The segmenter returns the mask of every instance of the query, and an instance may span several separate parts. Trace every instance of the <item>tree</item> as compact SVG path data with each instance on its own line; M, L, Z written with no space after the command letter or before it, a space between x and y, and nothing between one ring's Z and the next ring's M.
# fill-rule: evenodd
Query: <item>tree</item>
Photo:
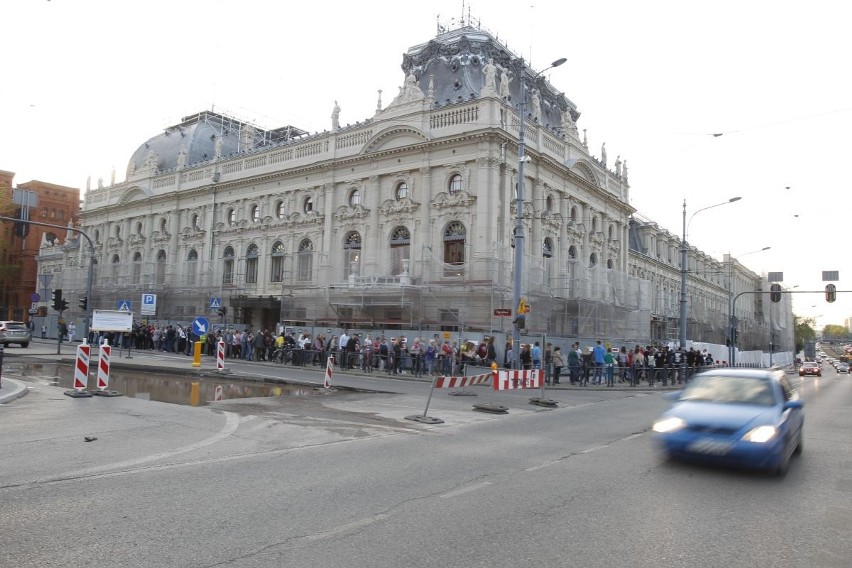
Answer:
M829 324L824 327L822 335L824 339L836 339L845 338L850 334L844 326L840 325Z
M805 343L812 341L815 341L816 334L812 326L813 322L813 318L802 318L794 316L796 324L795 327L795 345L796 353L803 351Z

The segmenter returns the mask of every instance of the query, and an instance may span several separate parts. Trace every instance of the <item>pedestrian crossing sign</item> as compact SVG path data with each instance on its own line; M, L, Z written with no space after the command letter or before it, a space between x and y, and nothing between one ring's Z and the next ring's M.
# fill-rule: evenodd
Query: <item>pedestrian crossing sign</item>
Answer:
M128 312L132 311L132 302L128 300L119 300L117 303L117 310L120 311L126 311Z
M222 304L221 298L213 297L210 301L210 308L215 309L221 308Z

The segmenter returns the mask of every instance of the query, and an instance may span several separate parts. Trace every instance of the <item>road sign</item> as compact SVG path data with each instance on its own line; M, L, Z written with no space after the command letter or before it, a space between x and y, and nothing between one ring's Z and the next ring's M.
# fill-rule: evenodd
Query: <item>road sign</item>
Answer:
M33 293L30 297L31 302L36 303L37 303L41 300L41 296L37 293Z
M209 322L205 317L201 316L197 316L192 323L192 329L195 334L200 336L201 335L206 334L209 328Z
M156 298L157 298L155 294L142 294L142 300L141 315L156 315Z
M507 308L495 308L494 311L494 316L511 316L511 309Z
M117 305L117 310L120 311L132 312L132 302L129 300L118 300Z
M221 298L214 297L210 299L210 303L209 307L213 309L217 309L222 307L222 302Z

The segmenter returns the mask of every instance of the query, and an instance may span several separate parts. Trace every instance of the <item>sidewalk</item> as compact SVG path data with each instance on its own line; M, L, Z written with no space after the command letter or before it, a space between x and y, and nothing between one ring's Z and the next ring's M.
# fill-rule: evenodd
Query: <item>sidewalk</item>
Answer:
M163 357L152 358L147 356L150 352L131 350L129 359L126 352L113 347L111 362L112 368L137 369L147 369L187 376L203 376L207 375L226 376L228 367L238 361L225 359L226 374L223 375L215 370L215 358L202 355L202 368L191 367L192 358L182 354L167 354ZM18 363L24 360L62 362L72 366L76 357L76 349L80 342L69 343L63 342L58 355L56 340L33 339L28 348L10 347L5 350L5 364ZM682 385L655 386L651 387L646 383L633 387L626 383L615 382L614 387L608 387L604 384L583 386L570 384L567 374L563 374L559 385L546 386L546 390L571 391L591 390L598 391L667 391L682 388ZM409 372L395 375L380 371L369 373L356 369L342 370L335 366L334 374L378 378L383 377L396 380L409 380L430 383L434 377L427 374L417 378ZM27 393L25 383L7 378L8 370L3 377L0 392L0 405ZM262 362L239 360L239 364L255 368L260 372L271 367L280 368L280 364L269 362ZM321 375L325 372L325 365L291 367L292 368ZM490 372L490 368L476 367L469 369L467 375L473 375ZM90 368L97 365L97 349L91 349ZM264 380L260 377L256 380Z

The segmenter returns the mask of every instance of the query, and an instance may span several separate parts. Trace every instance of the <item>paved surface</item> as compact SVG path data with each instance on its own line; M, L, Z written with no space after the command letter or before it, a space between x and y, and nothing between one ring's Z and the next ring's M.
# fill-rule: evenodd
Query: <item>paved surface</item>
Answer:
M26 383L9 378L8 368L10 364L19 363L23 360L61 362L72 365L76 356L76 348L80 343L62 343L58 354L56 340L46 340L34 339L28 348L12 346L5 349L5 361L7 369L3 374L0 386L0 404L5 404L27 393ZM192 368L189 363L193 359L184 355L178 354L161 357L147 357L145 352L131 351L128 358L128 351L122 352L113 347L111 363L112 367L139 370L148 369L188 375L215 373L215 358L202 355L201 368ZM605 385L574 386L569 383L567 376L563 374L560 384L546 387L557 390L608 390ZM342 370L335 366L334 372L336 377L343 375L375 378L383 376L391 377L388 373L376 371L370 374L357 370ZM633 388L626 383L616 382L614 388L624 390L676 390L677 385L664 387L659 385L652 388L646 382ZM259 374L271 367L280 367L276 363L245 361L240 360L239 365L256 368ZM298 367L303 371L316 373L317 377L313 382L323 383L324 366L310 366ZM432 380L432 376L415 377L411 374L393 375L394 379L428 382ZM97 350L93 348L91 357L90 374L96 371ZM487 368L479 367L469 371L470 375L489 372ZM226 360L226 368L234 361Z

